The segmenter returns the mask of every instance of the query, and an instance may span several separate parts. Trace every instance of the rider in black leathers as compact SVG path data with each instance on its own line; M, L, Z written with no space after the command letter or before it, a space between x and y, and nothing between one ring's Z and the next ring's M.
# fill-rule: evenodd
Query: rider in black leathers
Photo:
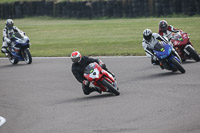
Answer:
M103 69L107 71L114 76L115 75L107 70L109 69L107 69L105 64L99 59L92 58L85 56L81 57L81 54L77 51L73 52L72 51L71 58L73 63L72 66L72 72L76 79L81 83L82 83L82 88L85 95L89 95L91 92L96 91L100 93L101 93L100 89L97 87L90 87L90 82L86 79L85 78L83 75L84 73L85 67L91 63L95 62L99 64Z

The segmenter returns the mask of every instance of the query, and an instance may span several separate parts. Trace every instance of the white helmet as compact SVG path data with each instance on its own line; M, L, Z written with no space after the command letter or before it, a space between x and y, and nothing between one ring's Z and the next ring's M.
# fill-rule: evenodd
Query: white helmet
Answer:
M149 29L145 29L143 32L143 37L146 41L150 41L152 36L152 31Z
M72 51L71 58L72 62L80 62L81 61L81 57L82 57L80 53L78 52L80 51L74 51L73 53Z
M14 23L15 22L11 19L7 19L6 22L6 26L8 29L9 30L13 29Z

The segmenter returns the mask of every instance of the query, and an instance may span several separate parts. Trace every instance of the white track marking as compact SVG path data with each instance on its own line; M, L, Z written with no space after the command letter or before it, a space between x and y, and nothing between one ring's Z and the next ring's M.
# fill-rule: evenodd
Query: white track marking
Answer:
M0 128L6 121L6 119L4 117L0 116Z

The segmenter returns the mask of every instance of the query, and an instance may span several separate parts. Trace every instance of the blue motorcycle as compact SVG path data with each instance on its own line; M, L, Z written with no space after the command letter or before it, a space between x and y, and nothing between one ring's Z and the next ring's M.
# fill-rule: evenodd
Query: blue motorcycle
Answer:
M16 64L20 61L24 61L28 64L31 64L32 62L32 58L31 54L29 50L30 46L29 42L30 40L27 35L26 37L23 33L16 32L12 34L11 43L8 48L8 56L9 60L12 64Z
M172 70L174 72L178 70L182 73L185 73L185 69L183 68L181 64L182 64L181 60L174 49L168 44L163 43L165 42L158 42L154 47L154 51L153 49L154 54L158 59L160 63L161 68L169 70Z

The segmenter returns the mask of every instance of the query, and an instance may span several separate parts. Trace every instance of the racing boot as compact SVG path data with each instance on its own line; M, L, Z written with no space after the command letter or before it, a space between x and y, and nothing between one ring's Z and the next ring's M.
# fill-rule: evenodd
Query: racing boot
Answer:
M7 47L2 47L1 52L3 53L7 53L8 52L6 48Z
M159 60L156 59L155 61L152 57L151 62L153 65L159 65Z
M162 63L160 61L160 64L159 64L162 70L163 68L164 70L164 67Z
M101 88L94 86L96 87L91 87L92 90L98 92L100 94L103 92L99 89Z
M85 95L89 95L91 93L95 91L101 94L101 91L99 87L91 87L83 85L82 84L82 88Z
M7 58L8 56L8 51L6 47L2 47L1 52L4 53Z

